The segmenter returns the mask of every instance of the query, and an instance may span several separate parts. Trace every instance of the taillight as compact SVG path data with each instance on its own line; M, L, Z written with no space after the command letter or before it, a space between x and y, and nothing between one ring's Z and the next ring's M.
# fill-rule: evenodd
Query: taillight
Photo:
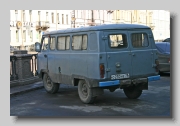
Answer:
M155 65L156 72L159 72L159 60L157 58L155 61L156 67Z
M100 77L103 78L104 78L105 71L104 64L100 64Z

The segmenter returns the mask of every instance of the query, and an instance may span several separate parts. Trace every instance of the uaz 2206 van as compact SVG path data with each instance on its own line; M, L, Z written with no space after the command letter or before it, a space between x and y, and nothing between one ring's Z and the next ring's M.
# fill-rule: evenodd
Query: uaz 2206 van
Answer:
M142 94L142 90L148 90L148 81L155 81L160 79L160 76L158 74L158 64L157 49L156 49L152 31L149 27L143 25L129 24L110 24L106 25L94 26L89 27L75 28L62 30L58 30L45 33L42 37L41 43L35 42L35 49L38 53L37 57L38 61L38 68L37 72L39 77L42 78L44 86L47 92L52 93L57 93L60 84L72 84L72 86L78 86L78 93L80 100L84 103L93 103L96 97L104 93L104 89L107 89L112 92L119 88L123 90L126 96L131 99L136 99Z

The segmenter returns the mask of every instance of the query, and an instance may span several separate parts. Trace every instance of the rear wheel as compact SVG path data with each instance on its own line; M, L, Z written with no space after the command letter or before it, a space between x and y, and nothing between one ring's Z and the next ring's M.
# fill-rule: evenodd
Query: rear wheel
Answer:
M83 103L89 103L87 104L92 103L93 103L96 97L93 97L92 90L88 85L85 80L80 80L78 84L78 91L79 97Z
M59 84L57 83L53 83L50 78L47 74L44 74L43 77L43 83L45 90L49 93L53 94L58 92L59 88Z
M123 89L126 96L130 99L138 99L136 98L140 97L141 93L142 95L142 90L139 90L136 86L132 86L132 87L125 88Z

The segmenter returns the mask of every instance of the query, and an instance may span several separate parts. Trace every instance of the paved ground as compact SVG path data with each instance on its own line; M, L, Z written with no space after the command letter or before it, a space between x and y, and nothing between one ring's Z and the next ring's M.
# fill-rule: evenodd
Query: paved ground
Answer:
M107 90L106 89L104 95L100 96L96 99L95 103L90 105L84 104L79 99L77 91L77 87L73 87L69 85L65 85L61 84L60 88L57 94L48 94L42 87L42 82L38 82L34 84L30 85L26 85L25 87L18 87L11 89L10 108L10 115L19 117L26 116L55 117L96 117L110 117L116 117L120 116L121 117L125 116L148 117L170 117L171 115L170 100L171 102L170 91L170 75L162 75L160 81L153 82L149 83L149 90L145 90L139 99L133 100L127 99L122 90L119 89L112 93ZM26 89L26 91L23 91L23 88Z

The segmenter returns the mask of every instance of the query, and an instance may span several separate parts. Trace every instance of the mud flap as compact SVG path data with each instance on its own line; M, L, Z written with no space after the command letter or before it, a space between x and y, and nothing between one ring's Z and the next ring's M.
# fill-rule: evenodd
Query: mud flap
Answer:
M93 97L98 96L104 94L104 90L101 88L97 88L99 87L95 88L91 88Z

